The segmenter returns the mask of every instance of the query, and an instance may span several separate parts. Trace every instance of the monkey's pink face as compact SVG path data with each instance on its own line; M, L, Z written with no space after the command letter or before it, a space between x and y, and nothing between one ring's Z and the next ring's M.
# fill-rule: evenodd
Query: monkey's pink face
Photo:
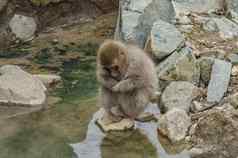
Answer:
M104 68L109 74L112 78L114 78L118 80L120 80L121 76L120 67L117 65L111 65L109 66L104 66Z

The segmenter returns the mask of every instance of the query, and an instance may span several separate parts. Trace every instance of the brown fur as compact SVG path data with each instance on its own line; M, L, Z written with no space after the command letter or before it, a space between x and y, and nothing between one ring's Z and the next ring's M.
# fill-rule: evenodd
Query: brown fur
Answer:
M158 84L156 72L154 65L152 61L144 52L144 51L137 47L132 45L126 45L118 41L109 40L104 43L100 47L98 52L97 63L97 76L98 80L101 85L101 91L100 102L108 114L110 114L116 117L129 117L134 119L143 111L150 101L150 99L155 93L158 87L157 83ZM113 64L118 66L120 70L118 72L120 77L116 78L112 76L109 72L104 69L104 66L110 67ZM123 52L125 59L122 60L119 56L120 52ZM116 64L114 63L115 59L118 59ZM105 59L107 62L102 61ZM110 60L110 62L107 61Z

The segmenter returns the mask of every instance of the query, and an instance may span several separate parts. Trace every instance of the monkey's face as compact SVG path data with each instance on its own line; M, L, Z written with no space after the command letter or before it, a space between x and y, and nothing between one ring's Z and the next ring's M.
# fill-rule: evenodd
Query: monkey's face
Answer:
M121 80L122 76L123 78L122 68L119 61L116 59L112 62L112 64L110 65L104 65L103 68L108 72L111 77L117 80Z

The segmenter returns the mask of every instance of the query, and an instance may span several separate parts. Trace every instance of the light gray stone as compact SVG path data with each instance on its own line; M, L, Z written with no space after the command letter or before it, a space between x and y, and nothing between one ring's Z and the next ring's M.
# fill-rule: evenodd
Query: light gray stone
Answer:
M34 19L35 18L25 16L23 15L15 14L11 20L9 24L11 30L16 36L18 38L24 41L27 41L32 39L33 37L34 39L34 35L37 28L37 25Z
M146 41L149 33L154 22L155 21L159 19L162 19L166 21L171 21L171 20L174 16L173 6L169 0L124 0L126 1L121 1L119 9L119 14L115 36L116 39L120 39L128 42L128 41L136 44L143 48Z
M199 13L207 13L211 11L214 11L218 9L222 9L223 7L223 1L221 0L173 0L172 2L174 6L176 14L176 16L179 15L186 15L192 12Z
M0 68L0 74L1 72L0 79L0 103L11 105L21 105L34 106L38 106L44 104L46 100L46 89L42 82L20 68L20 67L12 65L5 65Z
M228 62L222 60L216 59L214 63L212 68L211 79L208 86L207 99L208 102L219 102L223 97L227 90L229 84L231 72L232 66L232 64Z
M215 32L213 31L218 31L221 38L227 39L231 39L237 37L238 37L238 25L230 20L224 17L220 17L222 18L211 18L208 22L203 25L206 25L202 28L204 28L208 31Z
M191 120L189 116L187 115L186 111L179 109L175 108L169 111L165 114L161 116L158 121L158 130L164 135L168 136L169 139L174 143L181 141L184 139L191 124Z
M196 59L194 55L191 50L192 49L187 48L183 48L182 50L178 52L176 51L156 67L158 75L159 81L161 81L160 87L165 87L166 85L172 81L187 81L191 82L195 84L198 84L200 77L200 69L199 64Z
M150 36L151 38L151 49L156 58L161 59L169 55L174 52L177 48L182 46L183 45L185 40L183 35L179 32L175 26L166 22L161 20L157 20L153 25Z
M191 83L183 81L178 81L176 82L172 82L167 86L162 95L161 99L161 103L165 108L166 110L170 110L174 108L177 108L182 109L188 112L189 110L193 99L201 95L201 93L198 87L195 86Z

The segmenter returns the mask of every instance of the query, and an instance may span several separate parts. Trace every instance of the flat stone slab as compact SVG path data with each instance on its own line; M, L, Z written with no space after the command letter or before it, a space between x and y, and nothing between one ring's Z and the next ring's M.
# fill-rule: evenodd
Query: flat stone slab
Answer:
M207 99L208 102L219 102L223 97L227 90L229 84L231 72L232 66L232 64L228 62L221 60L216 59L214 63L212 68L211 79L208 86Z
M101 118L97 120L96 123L104 132L117 131L124 131L128 130L133 129L134 125L134 121L133 121L129 119L122 119L121 121L114 123L108 124L104 124L103 119Z

